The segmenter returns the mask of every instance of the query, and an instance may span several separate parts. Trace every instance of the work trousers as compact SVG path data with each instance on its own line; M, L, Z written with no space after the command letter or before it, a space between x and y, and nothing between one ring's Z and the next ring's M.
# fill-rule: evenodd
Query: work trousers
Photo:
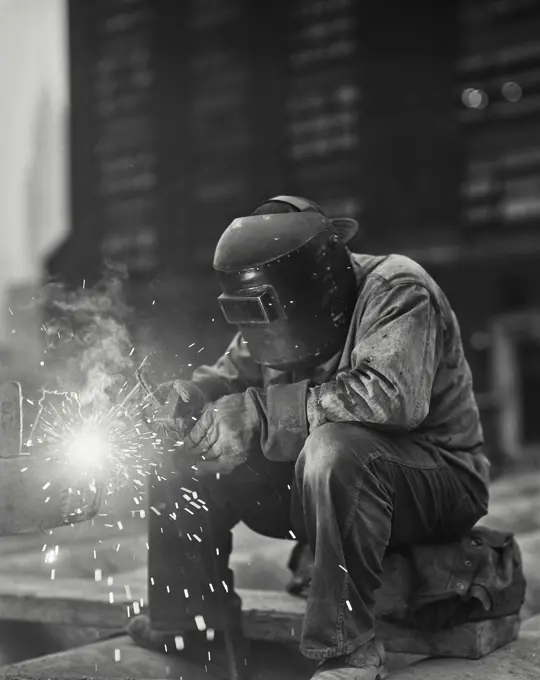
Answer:
M381 583L383 557L388 549L413 543L442 542L461 536L487 513L487 491L464 471L450 466L435 447L415 441L412 436L389 436L357 424L324 424L309 435L295 463L269 462L259 450L251 452L247 462L227 475L205 477L199 487L193 480L190 489L199 488L197 499L178 519L179 540L185 543L183 566L191 608L200 597L208 606L219 587L226 590L231 603L235 597L228 561L232 546L231 530L240 520L257 533L276 538L295 538L309 543L314 557L313 573L299 649L305 656L316 659L340 657L374 637L374 595Z

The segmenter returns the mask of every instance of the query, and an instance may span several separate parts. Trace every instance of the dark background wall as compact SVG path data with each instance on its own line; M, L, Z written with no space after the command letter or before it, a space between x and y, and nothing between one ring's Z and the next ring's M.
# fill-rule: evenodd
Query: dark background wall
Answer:
M176 2L172 0L97 0L93 2L70 1L72 116L72 239L53 258L50 269L76 282L96 275L103 255L126 262L134 282L160 282L165 296L165 281L210 279L214 243L233 217L251 212L257 203L278 192L297 193L316 199L329 213L356 216L364 229L354 246L380 252L406 249L417 243L445 242L459 219L457 200L461 158L452 87L457 45L457 20L447 2L435 10L429 2L356 3L352 0L299 0L268 3L244 0Z
M215 357L229 335L217 310L211 264L214 243L232 218L250 212L257 203L278 192L303 194L318 201L330 214L356 216L363 229L353 247L371 252L403 252L417 258L438 279L456 309L479 392L490 390L488 329L494 314L539 307L540 119L540 3L536 0L466 0L439 4L421 0L359 3L352 0L291 0L287 1L211 0L70 0L72 236L50 261L51 272L74 283L98 277L104 256L126 263L131 277L130 293L140 317L167 351L180 354L177 366ZM194 341L205 353L194 357L184 348Z

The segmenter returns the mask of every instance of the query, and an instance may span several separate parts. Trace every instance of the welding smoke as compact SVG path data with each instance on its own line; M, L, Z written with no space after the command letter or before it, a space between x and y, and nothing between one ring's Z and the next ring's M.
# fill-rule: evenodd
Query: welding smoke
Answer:
M54 366L55 389L77 392L82 407L91 407L97 410L110 408L117 398L118 392L125 382L127 373L133 370L136 359L133 355L129 327L130 310L125 300L124 289L127 278L126 270L116 266L107 269L101 281L90 288L82 287L76 290L69 290L59 284L52 284L47 287L47 309L49 317L44 326L48 341L47 351L48 363Z

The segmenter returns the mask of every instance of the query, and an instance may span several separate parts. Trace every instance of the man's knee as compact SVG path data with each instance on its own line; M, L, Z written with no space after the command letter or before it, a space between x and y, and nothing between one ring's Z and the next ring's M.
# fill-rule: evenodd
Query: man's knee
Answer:
M316 479L324 479L330 476L347 478L374 453L376 434L361 425L344 423L327 423L313 430L307 438L296 465L296 473L303 478Z

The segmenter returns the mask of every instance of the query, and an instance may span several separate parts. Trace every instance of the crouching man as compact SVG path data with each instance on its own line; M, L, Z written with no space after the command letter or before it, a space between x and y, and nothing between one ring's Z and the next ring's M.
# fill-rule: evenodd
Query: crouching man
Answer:
M278 538L296 537L309 544L313 555L313 570L300 646L303 655L321 661L314 677L318 680L373 680L385 678L383 646L374 635L374 594L381 582L383 556L389 548L411 543L451 540L469 530L488 510L488 468L470 370L465 357L458 323L446 297L428 273L415 262L401 255L377 256L351 253L347 246L358 226L352 219L328 219L315 203L295 197L280 196L269 200L248 217L236 219L222 235L215 252L214 266L223 291L219 301L227 321L239 329L225 353L215 365L199 367L182 387L175 415L183 419L188 412L197 418L181 450L196 456L214 541L211 552L193 538L202 522L195 512L179 519L178 541L184 541L197 565L198 585L191 586L207 603L211 601L212 559L216 553L234 598L228 563L233 525L241 521L259 533Z

